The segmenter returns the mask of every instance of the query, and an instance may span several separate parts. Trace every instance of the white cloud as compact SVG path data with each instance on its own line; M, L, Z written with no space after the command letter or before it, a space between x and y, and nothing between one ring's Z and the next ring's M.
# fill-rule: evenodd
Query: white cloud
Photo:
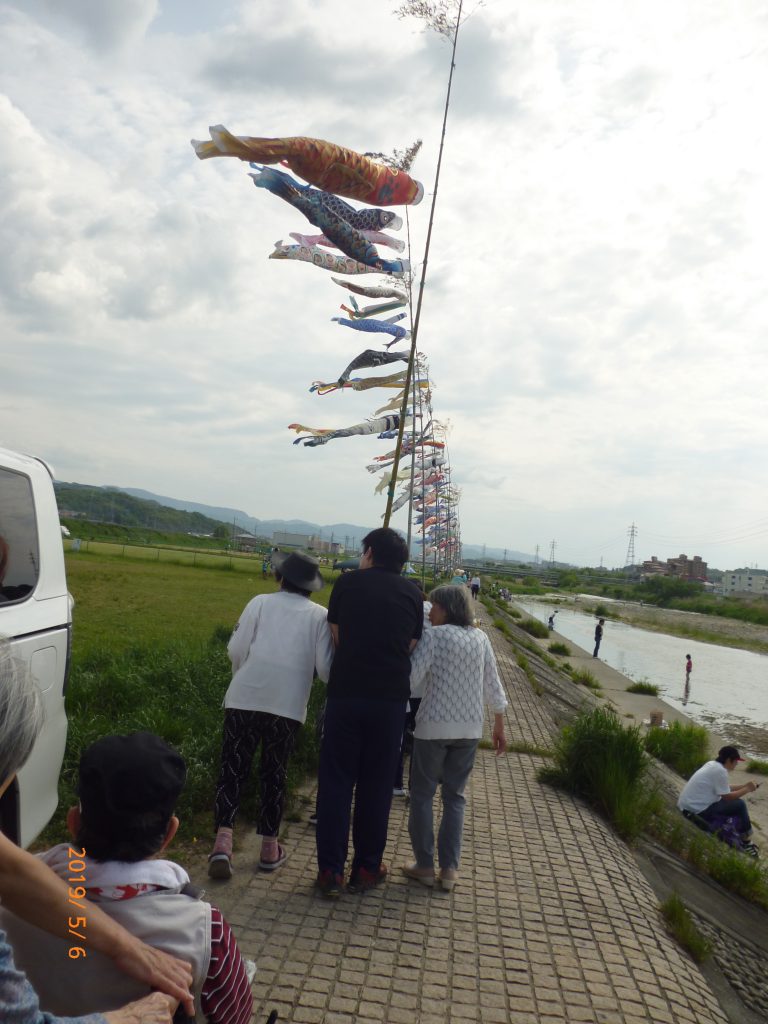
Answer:
M559 557L597 561L609 537L621 563L630 521L658 536L711 537L716 562L768 560L768 536L715 546L766 502L758 468L767 438L760 387L766 368L768 195L761 104L768 77L762 58L768 22L757 2L726 10L714 0L617 8L603 0L546 0L512 12L502 4L478 10L462 28L420 338L435 380L435 415L454 421L450 443L455 478L464 488L461 515L466 540L530 550L556 536ZM410 215L417 263L426 231L450 53L444 41L367 0L351 16L338 0L222 4L215 12L174 0L59 4L38 0L0 7L0 172L0 315L9 397L0 410L2 440L53 459L61 475L87 482L115 482L247 509L255 515L378 522L383 503L364 468L377 444L357 437L312 450L291 446L290 421L337 427L366 418L389 394L309 395L312 380L331 379L366 345L330 321L345 296L323 271L266 259L275 239L308 227L302 216L252 185L237 160L196 161L187 141L219 121L241 134L313 134L361 149L387 150L425 139L416 170L429 195Z

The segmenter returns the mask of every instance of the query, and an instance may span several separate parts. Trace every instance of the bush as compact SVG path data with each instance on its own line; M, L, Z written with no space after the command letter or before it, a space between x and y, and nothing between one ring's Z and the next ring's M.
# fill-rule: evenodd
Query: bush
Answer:
M572 652L568 646L561 642L553 642L548 646L548 650L550 653L562 656L570 656Z
M708 759L709 739L707 731L704 727L674 722L667 728L651 727L645 739L645 749L686 779Z
M658 696L659 692L659 687L646 681L639 681L627 687L626 692L637 694L641 694L653 696Z
M685 905L677 893L673 892L661 905L660 909L672 933L680 945L687 950L696 963L700 963L711 953L711 945L705 937L701 935Z
M584 797L608 818L621 836L628 840L634 839L642 832L650 818L657 813L662 802L655 789L647 785L648 758L644 751L639 727L624 728L614 710L599 707L579 714L572 724L562 730L554 750L554 764L540 770L539 779Z
M587 669L580 669L573 672L572 677L575 682L585 686L594 691L599 691L600 689L599 683L593 673Z
M768 762L751 759L746 763L746 772L755 773L763 775L768 775Z
M520 627L531 635L537 638L547 638L549 634L547 626L538 620L531 618L526 618L519 623Z

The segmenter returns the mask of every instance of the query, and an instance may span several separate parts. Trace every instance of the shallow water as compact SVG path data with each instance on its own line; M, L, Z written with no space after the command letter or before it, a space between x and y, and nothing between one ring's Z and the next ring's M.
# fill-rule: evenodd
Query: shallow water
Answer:
M741 745L751 754L768 755L768 655L656 633L607 618L600 650L600 659L633 680L651 682L659 687L659 696L700 723ZM584 649L593 651L596 617L560 605L555 620L555 631ZM515 603L534 617L545 623L555 607L551 602L515 599ZM688 652L692 655L693 669L691 674L689 698L685 700L685 657Z

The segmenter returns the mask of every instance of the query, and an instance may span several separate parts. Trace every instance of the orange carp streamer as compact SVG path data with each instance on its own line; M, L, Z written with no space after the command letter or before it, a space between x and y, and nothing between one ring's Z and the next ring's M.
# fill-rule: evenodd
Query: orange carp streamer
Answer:
M266 138L234 136L222 124L209 127L211 141L191 141L199 159L228 156L263 164L282 163L309 183L334 194L377 206L416 205L421 201L424 192L423 185L404 172L379 163L350 149L322 140L304 137Z

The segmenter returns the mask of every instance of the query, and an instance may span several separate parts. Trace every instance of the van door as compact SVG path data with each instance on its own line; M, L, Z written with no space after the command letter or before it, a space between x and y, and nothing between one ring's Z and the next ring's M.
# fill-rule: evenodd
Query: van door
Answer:
M47 467L39 460L0 450L0 635L9 640L13 656L24 662L40 690L45 708L45 725L29 759L0 803L0 826L8 837L25 846L32 842L52 816L58 802L58 780L66 744L67 724L64 699L69 666L71 631L70 599L67 593L62 542L52 478Z

